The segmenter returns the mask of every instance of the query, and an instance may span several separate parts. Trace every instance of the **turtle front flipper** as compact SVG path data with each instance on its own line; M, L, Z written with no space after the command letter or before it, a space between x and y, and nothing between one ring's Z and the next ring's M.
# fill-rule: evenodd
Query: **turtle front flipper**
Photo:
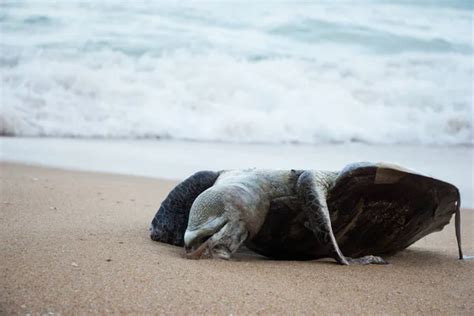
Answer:
M299 178L297 184L298 195L303 203L303 212L305 212L309 222L306 226L310 229L321 244L327 246L327 256L335 259L338 263L343 265L360 264L387 264L381 257L373 256L367 256L359 258L350 258L343 255L339 247L332 229L331 220L326 200L328 189L332 186L335 176L331 173L312 171L305 171Z
M168 195L161 205L152 221L150 229L150 236L152 240L163 242L179 246L184 246L184 234L188 223L189 213L192 205L197 196L213 185L221 172L207 171L200 171L191 176L176 186Z

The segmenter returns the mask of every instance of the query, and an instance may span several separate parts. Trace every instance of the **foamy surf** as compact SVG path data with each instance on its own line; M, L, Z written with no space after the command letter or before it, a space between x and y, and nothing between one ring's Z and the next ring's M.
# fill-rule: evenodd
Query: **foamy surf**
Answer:
M73 2L66 3L26 2L5 3L0 18L2 37L0 76L2 87L0 133L4 135L124 138L164 138L209 141L264 143L329 143L360 142L384 144L473 144L472 81L472 7L459 2L450 6L434 3L428 7L405 4L362 2L351 6L339 4L293 5L286 3L251 6L240 3L213 5L153 3ZM348 13L354 18L350 24L345 18Z

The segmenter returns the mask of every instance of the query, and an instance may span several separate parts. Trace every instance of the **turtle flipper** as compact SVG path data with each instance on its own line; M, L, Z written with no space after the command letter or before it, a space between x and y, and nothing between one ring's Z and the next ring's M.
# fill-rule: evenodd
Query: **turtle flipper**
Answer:
M328 190L331 187L334 180L334 175L323 172L310 171L306 171L299 177L297 185L298 194L303 204L303 212L305 212L309 222L307 226L312 231L319 242L327 247L328 256L334 258L338 263L343 265L362 264L387 264L382 258L374 256L367 256L360 258L352 258L344 256L339 247L332 229L331 220L328 207L326 201Z
M359 163L348 166L338 175L328 193L327 203L332 219L333 230L342 251L351 256L361 256L375 254L393 253L406 248L421 238L430 233L441 230L450 220L456 212L456 234L458 238L459 255L462 257L460 241L460 220L459 216L460 198L458 189L451 184L416 173L407 169L388 164Z
M358 265L377 264L387 264L389 263L382 258L382 257L370 255L369 255L357 258L355 258L345 257L350 265Z
M200 171L191 176L176 186L168 195L161 205L152 221L150 229L150 236L152 240L163 242L179 246L184 246L184 235L188 222L189 212L193 203L197 196L214 184L220 173L212 171Z

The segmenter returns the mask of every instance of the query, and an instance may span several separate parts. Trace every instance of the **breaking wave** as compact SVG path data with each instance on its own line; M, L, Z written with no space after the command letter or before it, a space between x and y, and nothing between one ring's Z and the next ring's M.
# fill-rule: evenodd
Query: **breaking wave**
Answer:
M0 135L126 138L152 137L213 141L280 143L294 142L307 143L345 142L439 144L473 144L473 77L472 8L461 1L449 8L432 1L433 6L424 7L402 3L377 3L366 1L350 6L338 4L294 5L283 3L258 6L240 3L205 5L156 2L149 3L77 2L66 3L4 3L0 14L1 44L0 70L1 90ZM352 18L350 23L345 18L349 13Z

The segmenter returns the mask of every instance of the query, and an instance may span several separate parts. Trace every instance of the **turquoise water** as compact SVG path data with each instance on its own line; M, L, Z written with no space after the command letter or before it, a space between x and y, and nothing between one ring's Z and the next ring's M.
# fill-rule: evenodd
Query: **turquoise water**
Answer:
M2 85L0 133L9 135L132 138L169 138L208 141L276 143L342 143L347 142L462 145L473 144L473 41L472 33L473 9L471 1L372 1L300 3L231 1L224 4L215 2L123 1L1 1L0 25L1 37L0 78Z

